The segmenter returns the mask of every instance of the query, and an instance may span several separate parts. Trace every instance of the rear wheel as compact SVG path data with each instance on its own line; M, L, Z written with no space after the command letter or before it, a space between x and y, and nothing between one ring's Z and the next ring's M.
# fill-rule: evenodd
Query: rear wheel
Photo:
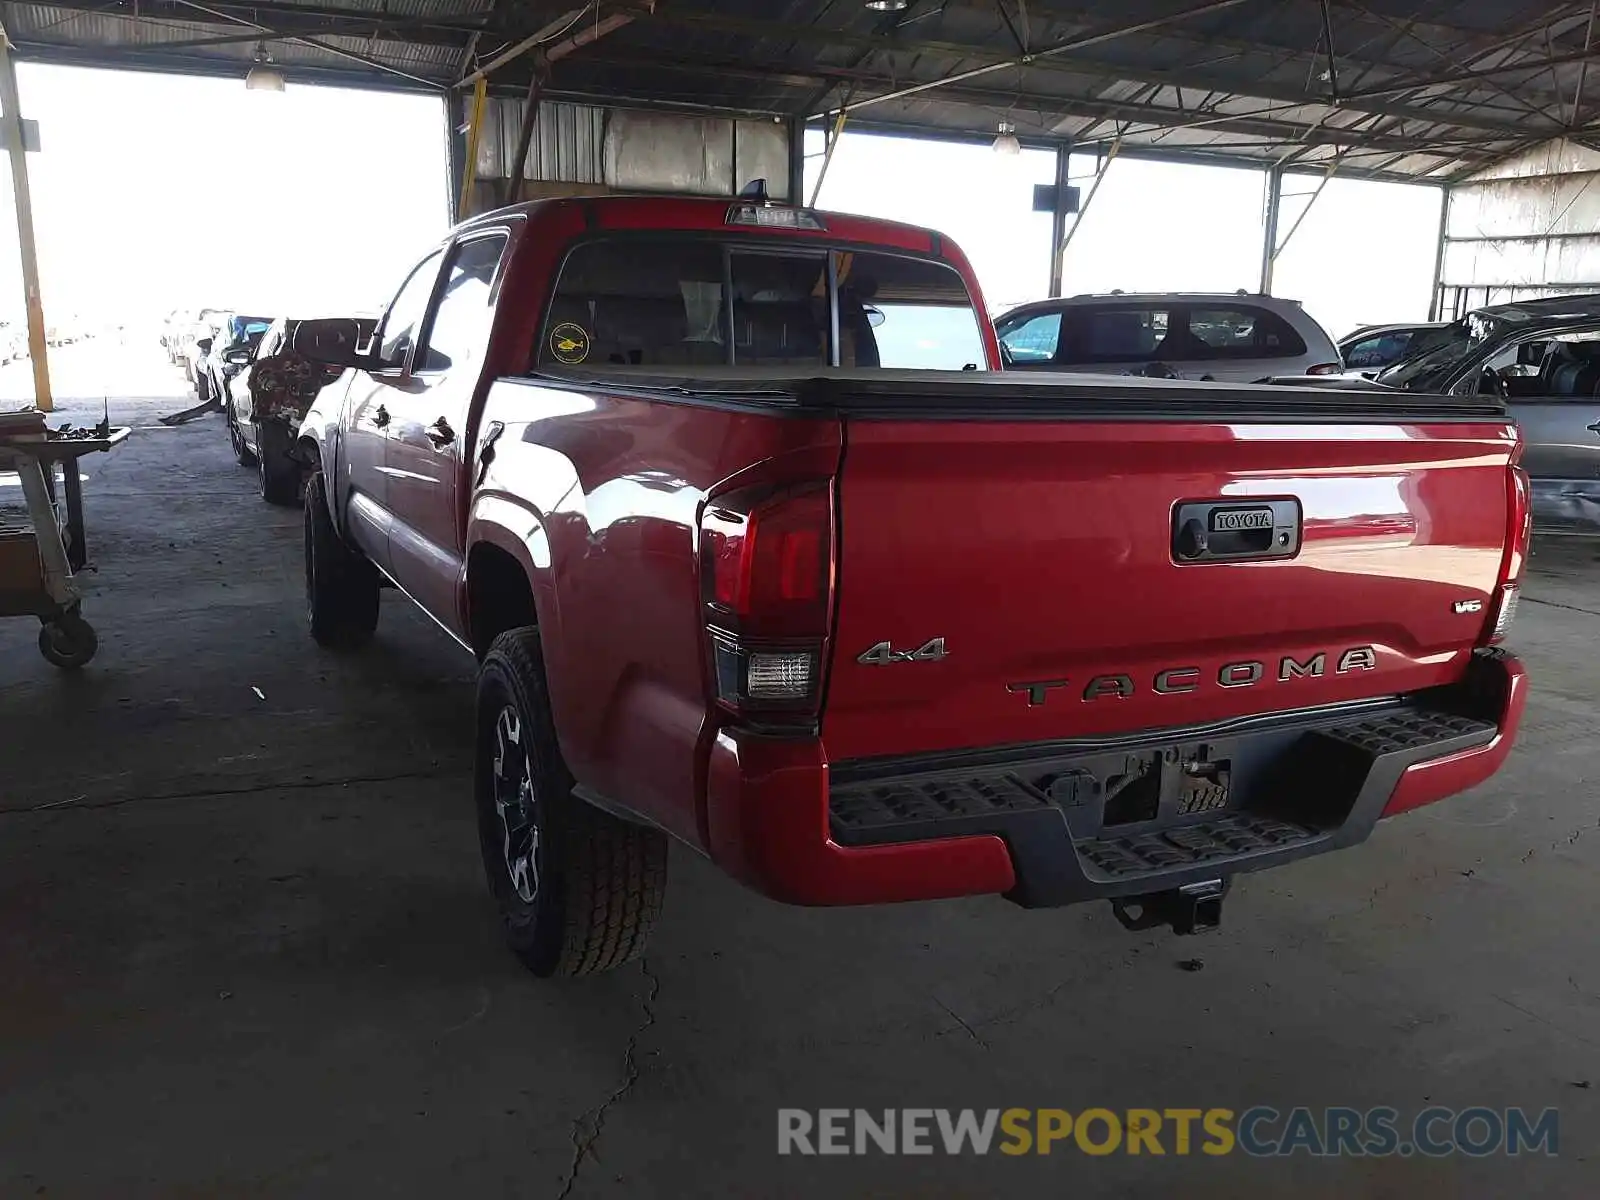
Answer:
M305 584L308 622L312 638L323 646L338 649L354 649L369 640L375 630L379 613L379 579L376 567L346 546L333 525L325 496L323 476L319 473L312 476L305 490L304 523Z
M479 675L474 786L484 867L511 948L535 976L578 977L614 969L641 955L662 906L666 876L667 838L658 830L628 823L590 806L573 794L574 782L560 754L546 690L538 632L522 628L498 636L486 657Z
M257 424L254 429L257 452L259 494L268 504L290 508L300 501L301 465L289 454L289 439L287 431Z
M228 412L226 416L230 440L236 460L242 466L249 467L257 464L257 455L251 451L243 436L242 432L232 413Z

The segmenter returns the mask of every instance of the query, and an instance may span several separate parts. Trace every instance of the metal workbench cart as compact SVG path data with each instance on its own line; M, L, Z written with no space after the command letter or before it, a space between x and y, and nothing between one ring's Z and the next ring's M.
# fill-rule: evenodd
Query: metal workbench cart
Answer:
M107 451L128 437L127 429L112 430L106 427L84 434L52 435L41 412L28 410L16 413L0 413L0 471L17 472L26 504L26 521L17 523L0 514L0 616L31 616L40 620L39 650L49 662L64 669L77 669L92 659L99 644L94 630L81 614L82 599L75 582L67 545L74 547L80 565L85 539L78 459L87 454ZM62 488L67 501L64 515L54 502L54 473L58 463L63 469Z

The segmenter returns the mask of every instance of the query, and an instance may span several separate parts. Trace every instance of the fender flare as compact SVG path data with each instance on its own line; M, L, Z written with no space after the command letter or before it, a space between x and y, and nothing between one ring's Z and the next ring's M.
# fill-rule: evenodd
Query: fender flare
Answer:
M498 492L484 492L475 497L468 516L463 565L463 598L470 608L470 582L467 577L474 549L481 545L492 546L510 555L522 568L533 596L538 625L547 637L556 637L560 624L560 612L552 566L552 553L546 524L541 514L524 501Z
M337 413L332 417L323 409L320 398L312 406L303 419L296 438L296 445L310 443L316 454L319 466L326 476L336 462L338 445L338 430ZM324 494L334 528L343 534L343 524L336 509L335 490L331 485L331 479L325 479Z

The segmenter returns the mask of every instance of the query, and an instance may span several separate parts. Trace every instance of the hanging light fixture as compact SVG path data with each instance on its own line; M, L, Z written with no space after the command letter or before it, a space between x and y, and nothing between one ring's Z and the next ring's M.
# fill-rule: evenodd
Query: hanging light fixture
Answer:
M1019 156L1022 150L1021 144L1016 135L1016 126L1008 122L1001 122L998 126L998 134L991 147L996 153L1007 156Z
M285 75L272 64L272 60L264 42L259 42L254 55L253 64L245 78L245 85L248 90L257 90L282 93L286 89Z

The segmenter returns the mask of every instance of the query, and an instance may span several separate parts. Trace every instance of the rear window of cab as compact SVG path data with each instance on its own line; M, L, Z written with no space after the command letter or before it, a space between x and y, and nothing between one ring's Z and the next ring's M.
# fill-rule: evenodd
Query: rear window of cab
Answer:
M536 352L540 367L644 367L702 369L741 366L841 367L961 371L986 369L986 356L979 318L959 272L940 262L896 254L670 235L602 239L577 244L564 262Z

